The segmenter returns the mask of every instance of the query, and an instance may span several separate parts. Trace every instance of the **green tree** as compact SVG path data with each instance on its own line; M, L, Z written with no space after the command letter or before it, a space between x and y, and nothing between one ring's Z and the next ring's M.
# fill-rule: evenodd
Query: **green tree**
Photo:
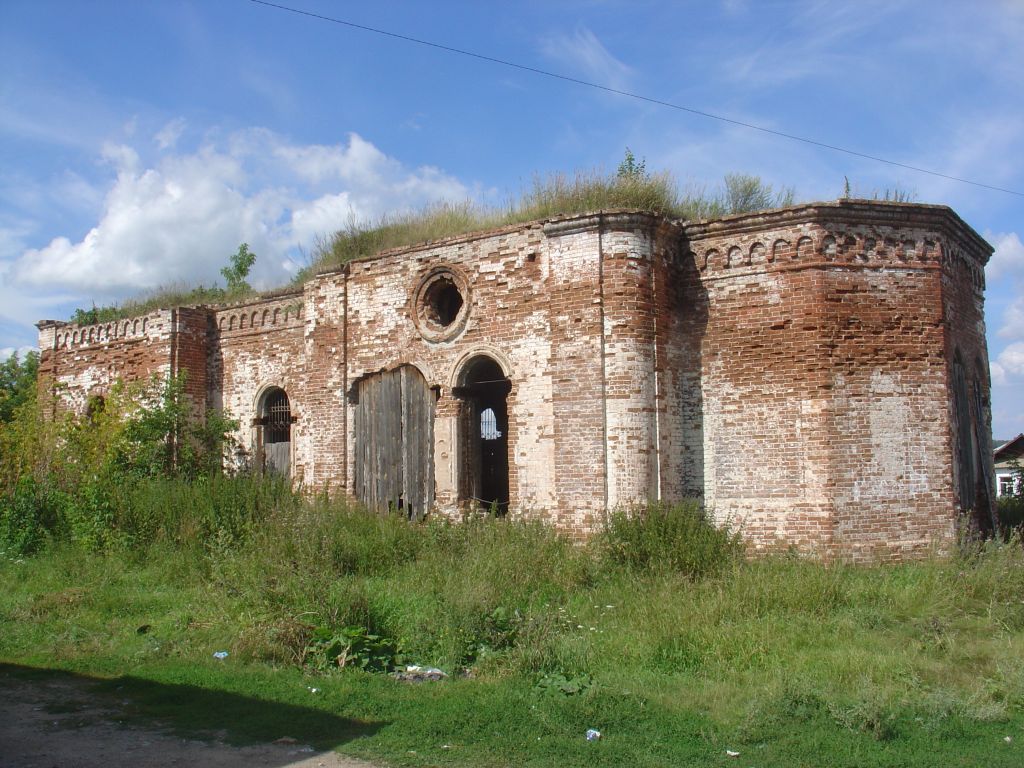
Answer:
M11 421L17 408L30 399L36 387L39 359L39 354L33 351L25 355L24 360L20 360L16 352L0 365L0 423L6 423Z
M621 180L641 182L647 180L649 176L646 170L646 163L645 159L637 160L631 149L627 145L624 157L617 169L617 178Z
M250 251L247 243L242 243L231 257L229 266L222 268L221 273L227 283L227 289L229 293L241 293L249 291L251 287L246 279L256 259L256 255Z

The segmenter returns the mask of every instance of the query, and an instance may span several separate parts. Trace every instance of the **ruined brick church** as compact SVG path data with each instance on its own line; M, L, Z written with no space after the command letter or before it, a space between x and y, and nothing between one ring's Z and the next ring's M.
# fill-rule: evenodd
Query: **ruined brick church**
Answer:
M388 251L316 276L297 289L234 305L173 308L96 326L40 322L41 373L55 380L67 406L80 409L118 380L184 372L196 407L221 409L241 423L238 462L285 472L306 487L340 489L370 506L415 516L489 507L520 517L545 519L579 539L601 526L609 511L654 500L701 499L720 522L737 527L755 551L788 545L832 559L890 559L950 544L963 526L984 526L990 518L992 470L988 365L983 313L984 268L992 248L947 207L843 199L692 223L629 210L570 215Z

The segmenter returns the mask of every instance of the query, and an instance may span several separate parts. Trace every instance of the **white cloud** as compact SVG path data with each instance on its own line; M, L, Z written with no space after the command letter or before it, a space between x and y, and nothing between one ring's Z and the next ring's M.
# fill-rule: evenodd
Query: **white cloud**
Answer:
M29 352L38 351L37 347L29 346L24 346L18 347L8 346L6 347L0 347L0 362L6 361L8 359L14 354L18 355L19 359L23 359Z
M1005 386L1008 382L1006 371L998 361L990 361L990 369L991 381L993 386Z
M11 226L6 226L0 225L0 265L2 265L4 259L10 259L21 253L25 247L25 241L31 231L31 227L23 223L16 223Z
M986 267L986 277L987 281L993 281L1006 277L1010 277L1024 281L1024 244L1016 232L1004 233L993 233L986 231L983 236L993 245L994 253Z
M346 143L335 145L296 145L265 129L250 129L207 141L190 153L165 152L154 162L146 162L134 145L107 143L101 155L117 174L106 192L99 221L78 241L58 235L48 245L23 251L1 281L14 288L65 289L105 301L168 283L215 282L220 267L241 241L248 242L259 257L254 273L254 283L268 285L287 279L285 266L298 246L308 246L320 235L327 235L350 222L350 218L372 219L392 210L413 208L442 200L462 200L469 196L468 189L456 179L431 166L410 170L359 136L351 133ZM172 122L164 144L172 149L177 122Z
M1005 382L1011 378L1018 377L1024 380L1024 342L1014 342L1006 347L998 356L995 364L1001 369L1000 374Z
M1024 244L1016 232L1004 233L994 233L986 231L984 236L993 244L994 253L986 267L986 278L991 294L1000 293L1009 295L1009 302L1003 313L1002 322L997 331L997 337L1013 340L1024 339Z
M1003 316L1003 322L997 333L1000 338L1015 339L1024 339L1024 296L1018 296L1006 309Z
M317 145L294 146L284 145L277 148L276 153L303 180L314 183L321 183L327 180L338 180L371 184L393 171L400 171L401 165L396 161L389 158L371 143L354 134L350 134L348 147Z
M159 131L153 137L159 149L164 150L174 148L184 131L187 122L182 118L178 118L169 122Z
M293 228L297 241L301 243L313 243L319 235L342 228L352 221L366 218L365 211L358 210L348 191L336 194L323 196L295 210L292 217Z
M621 90L627 89L633 70L610 53L591 30L581 26L573 35L561 35L545 37L541 42L542 53L548 57L572 68L573 71L601 85Z

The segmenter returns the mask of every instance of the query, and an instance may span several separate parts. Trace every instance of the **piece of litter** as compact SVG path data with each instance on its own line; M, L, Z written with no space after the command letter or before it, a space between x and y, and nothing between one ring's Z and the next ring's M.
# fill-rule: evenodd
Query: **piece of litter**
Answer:
M587 741L594 741L599 740L602 736L601 732L595 729L587 729L585 736Z
M443 750L447 750L451 749L451 746L448 744L444 744L439 747Z
M438 681L448 677L447 673L436 667L424 666L414 664L405 666L404 671L400 670L394 672L393 675L397 680L408 682Z
M1012 737L1008 735L1004 737L1004 741L1007 743L1011 743L1012 741Z
M218 651L213 653L213 657L222 660L228 657L229 653L226 651Z
M319 692L321 690L318 688L312 687L308 687L308 689L311 693L315 694Z
M740 756L740 753L738 751L734 751L726 749L726 754L730 757L731 757L735 758Z

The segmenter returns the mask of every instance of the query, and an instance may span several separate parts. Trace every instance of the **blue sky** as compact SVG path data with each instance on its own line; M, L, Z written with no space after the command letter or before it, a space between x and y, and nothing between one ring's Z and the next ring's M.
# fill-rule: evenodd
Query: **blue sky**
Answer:
M259 255L253 280L262 287L282 283L302 264L319 239L350 221L447 199L501 204L529 185L534 174L616 167L627 145L654 170L669 170L684 185L713 190L727 172L755 173L774 186L794 186L799 200L835 199L848 178L856 195L868 196L898 187L924 202L948 204L997 248L988 271L987 321L996 438L1024 432L1024 198L904 170L623 97L239 0L192 2L73 2L5 0L0 6L0 356L35 344L35 320L67 317L75 307L106 303L172 283L211 282L243 240ZM559 73L1000 187L1024 189L1024 0L839 2L659 2L629 1L366 3L288 0L294 7Z

